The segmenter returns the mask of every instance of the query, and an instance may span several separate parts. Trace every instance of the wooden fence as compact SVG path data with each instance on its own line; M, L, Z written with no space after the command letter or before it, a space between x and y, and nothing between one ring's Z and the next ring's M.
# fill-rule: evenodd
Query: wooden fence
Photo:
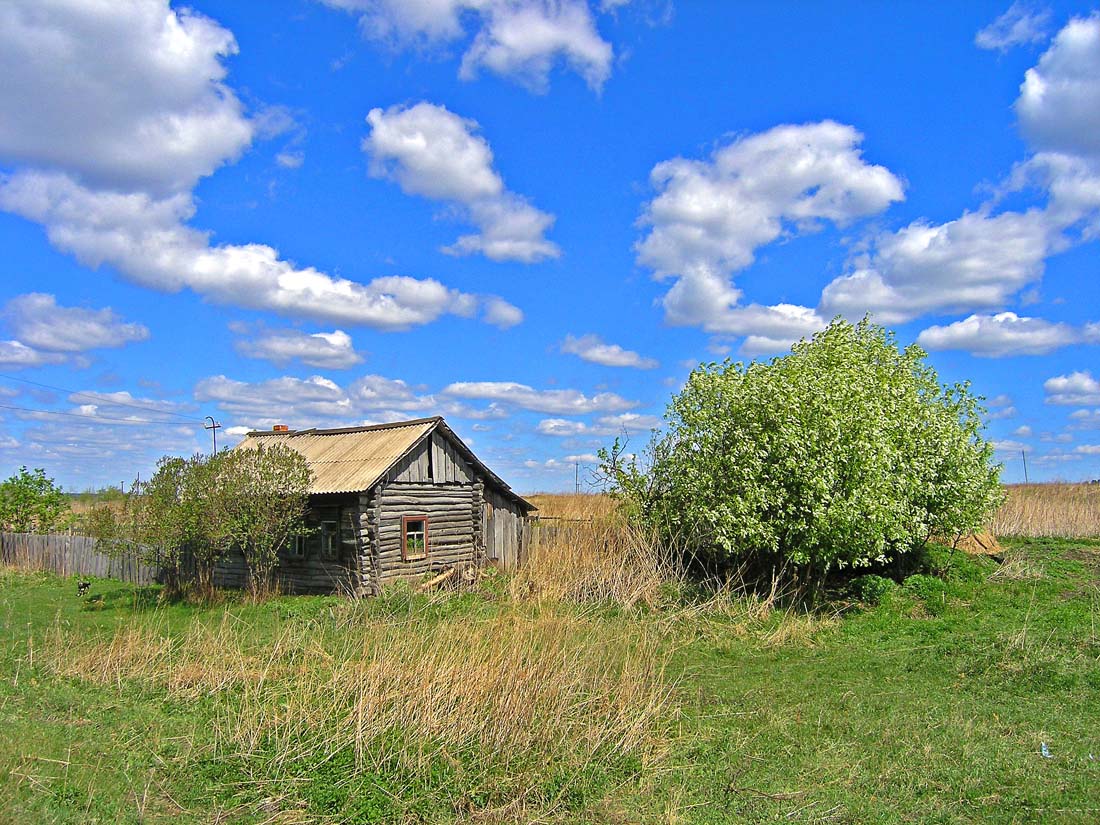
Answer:
M544 545L548 544L558 537L571 535L575 532L590 529L592 523L592 519L580 519L556 517L536 517L528 518L523 526L523 539L521 543L524 551L518 562L523 563L532 552L536 552Z
M97 550L95 538L64 533L34 534L0 532L0 562L25 569L49 571L62 576L96 576L115 579L137 585L150 585L160 580L161 568L145 564L128 555L110 556Z

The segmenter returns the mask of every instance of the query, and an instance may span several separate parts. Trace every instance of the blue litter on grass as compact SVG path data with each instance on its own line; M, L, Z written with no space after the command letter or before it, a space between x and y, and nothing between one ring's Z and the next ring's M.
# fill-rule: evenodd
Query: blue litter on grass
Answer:
M1040 753L1043 758L1052 758L1052 755L1049 750L1046 743L1042 742L1041 744Z

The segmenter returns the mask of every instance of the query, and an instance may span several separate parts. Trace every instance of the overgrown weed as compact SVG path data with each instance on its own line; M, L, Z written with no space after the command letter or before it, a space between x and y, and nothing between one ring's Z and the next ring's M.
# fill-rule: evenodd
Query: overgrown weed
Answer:
M263 645L249 638L250 625L227 612L219 623L192 622L174 632L163 617L137 617L100 638L75 638L67 625L56 623L35 655L39 669L126 692L153 690L183 703L210 696L216 701L214 751L237 767L231 796L242 803L264 797L267 782L278 781L285 788L315 788L317 773L334 760L345 766L331 814L347 815L361 783L382 786L395 801L384 818L401 818L413 790L480 813L517 804L541 812L580 805L612 776L631 776L660 754L666 726L674 716L673 684L666 671L669 654L655 625L619 626L569 612L503 610L482 620L440 615L427 599L401 618L369 622L360 611L289 622ZM286 811L296 811L300 801L313 811L314 801L290 790Z

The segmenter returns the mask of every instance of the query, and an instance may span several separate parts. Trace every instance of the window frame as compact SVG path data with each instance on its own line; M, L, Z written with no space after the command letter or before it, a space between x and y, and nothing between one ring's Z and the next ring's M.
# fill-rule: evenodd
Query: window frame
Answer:
M340 558L341 542L340 519L323 519L319 521L318 529L320 542L320 556L325 559L336 560ZM326 547L326 539L329 539L329 547Z
M299 534L291 537L287 551L288 558L294 560L305 560L308 554L307 543L307 535Z
M430 556L429 525L429 519L427 515L404 515L401 521L401 553L403 562L421 561L426 559ZM409 522L423 522L423 541L424 545L422 553L410 555L408 551L408 526Z

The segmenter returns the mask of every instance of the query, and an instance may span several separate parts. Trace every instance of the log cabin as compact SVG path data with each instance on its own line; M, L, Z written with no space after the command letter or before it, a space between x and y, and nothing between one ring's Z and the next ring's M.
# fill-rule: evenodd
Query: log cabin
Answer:
M233 449L250 449L279 442L303 454L313 473L307 518L308 533L280 552L276 577L283 592L377 595L388 582L461 568L493 564L509 570L522 561L529 514L536 508L517 494L471 452L440 416L378 425L335 429L292 430L278 426L271 431L252 431ZM215 571L215 584L225 587L243 587L248 578L242 555L234 554Z

